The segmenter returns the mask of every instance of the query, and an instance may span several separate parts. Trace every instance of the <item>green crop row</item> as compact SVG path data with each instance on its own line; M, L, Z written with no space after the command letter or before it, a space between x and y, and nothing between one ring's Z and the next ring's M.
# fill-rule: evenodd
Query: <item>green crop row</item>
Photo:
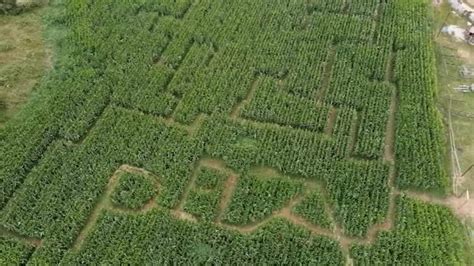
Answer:
M250 224L260 221L288 205L291 199L295 198L297 194L301 192L303 183L294 181L287 177L264 177L248 175L242 175L239 179L232 199L226 211L224 221L233 224Z
M355 265L371 265L375 264L384 265L388 264L407 265L466 265L469 263L465 260L464 251L465 235L464 228L450 210L442 206L436 205L431 205L424 203L402 196L397 199L397 217L395 223L395 228L389 232L382 232L378 235L374 244L370 246L364 246L356 245L352 247L351 252Z
M357 141L354 150L354 154L363 158L376 159L381 158L384 145L385 136L387 133L387 126L390 109L391 96L395 88L386 84L377 84L367 88L370 96L365 99L367 107L361 112L361 118L358 127Z
M285 93L277 84L273 78L264 77L258 80L255 94L248 105L244 107L242 116L245 118L263 122L274 123L293 127L303 129L322 132L325 127L328 114L329 108L325 107L317 107L314 101L304 98L296 97L293 95Z
M13 238L8 237L4 236L0 236L0 265L26 265L30 256L34 250L34 247L28 244L23 243L19 242Z
M199 170L196 177L194 185L192 187L184 206L184 211L188 212L206 221L212 221L217 217L219 209L219 205L224 187L224 183L227 177L226 175L213 169L201 167Z
M233 263L238 264L291 264L295 262L314 265L344 265L344 258L337 242L323 237L313 236L307 231L281 220L275 220L253 233L246 235L233 231L226 230L207 223L190 223L172 218L166 211L154 211L145 215L135 216L121 215L107 212L102 214L95 229L86 241L82 249L78 253L69 252L61 262L66 265L89 264L225 264Z
M339 154L344 157L349 157L351 150L351 146L352 138L351 134L357 117L357 112L351 108L343 107L336 110L336 117L334 123L332 135L333 135L335 141L335 145L334 150L336 154Z
M157 192L155 186L152 181L141 175L128 173L123 173L119 175L118 183L113 192L111 196L111 202L116 205L122 207L133 209L137 209L141 207L154 196Z
M205 120L198 135L204 153L214 158L223 158L230 167L240 172L244 172L253 166L268 166L276 169L288 175L300 175L308 177L321 177L328 166L327 162L340 159L345 156L335 149L336 143L331 139L323 135L319 135L305 130L297 130L272 124L263 124L246 121L239 122L223 117L213 116Z
M370 227L383 221L388 210L389 197L388 176L388 167L378 162L343 162L332 165L333 166L326 178L328 195L333 205L336 220L342 225L345 233L349 235L361 237L365 235Z
M381 159L390 99L394 88L397 93L395 153L396 183L399 187L442 191L448 184L443 166L441 125L433 102L436 86L433 51L430 34L427 0L369 1L249 1L70 0L52 1L47 11L48 34L54 35L56 50L55 67L37 87L38 92L19 114L0 131L0 222L3 229L43 240L36 250L2 239L1 245L8 259L35 264L94 264L201 263L272 264L290 263L342 265L345 261L337 243L277 220L247 236L199 221L195 224L173 219L166 210L137 215L103 213L78 252L70 250L104 192L113 174L124 164L146 169L158 177L160 186L156 201L164 209L177 207L201 157L221 159L241 177L223 219L236 225L259 221L282 208L304 188L290 177L260 177L247 174L251 168L263 166L276 169L284 175L321 180L328 194L328 205L334 207L335 220L347 235L364 238L369 228L385 219L388 207L388 168ZM441 209L433 211L429 205L418 203L411 207L404 201L398 205L396 231L381 233L375 246L354 248L355 262L373 264L395 261L405 264L454 264L463 262L457 250L463 245L459 229L440 222L445 218L454 224L455 218ZM221 196L222 180L214 175L200 173L183 208L207 221L213 220ZM320 199L313 194L296 207L296 212L309 221L327 228ZM177 123L191 123L199 114L206 114L193 137ZM244 100L241 119L228 118ZM135 187L132 194L142 191ZM331 134L321 133L330 128Z
M59 143L48 150L44 158L27 177L23 185L2 211L1 220L3 226L19 233L44 239L45 243L33 254L32 259L38 263L56 263L70 246L89 216L96 202L105 191L110 178L123 163L147 169L155 173L159 173L160 191L157 201L163 206L168 208L176 205L192 172L192 164L197 159L195 155L196 147L194 142L187 138L187 133L177 129L168 127L161 123L157 123L154 118L137 113L116 108L109 108L81 145L71 145L67 143Z
M375 0L350 0L346 1L342 0L329 1L319 0L311 0L307 1L308 5L308 11L312 12L316 11L324 13L347 13L357 15L375 16L377 11L377 7L379 6L381 1Z
M331 229L332 223L331 219L328 212L326 211L325 204L325 200L318 188L310 192L300 203L295 206L292 212L304 218L313 224L319 226L323 228Z
M429 21L425 14L429 13L429 1L420 1L414 4L407 1L397 1L396 6L396 14L400 21L398 28L396 45L404 49L399 51L396 56L395 75L399 91L399 109L397 113L396 138L395 148L398 173L397 184L401 187L412 187L424 190L435 190L443 192L447 189L449 181L447 174L444 168L443 147L444 142L440 117L433 103L437 88L435 61Z

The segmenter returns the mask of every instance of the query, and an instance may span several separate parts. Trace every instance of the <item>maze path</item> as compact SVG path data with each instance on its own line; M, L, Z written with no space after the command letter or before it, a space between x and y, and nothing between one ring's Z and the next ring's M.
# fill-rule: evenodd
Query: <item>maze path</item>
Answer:
M168 126L170 127L174 127L185 130L191 136L195 136L198 132L200 128L207 116L204 114L199 114L195 120L190 124L184 124L177 122L174 118L170 117L157 116L152 114L147 113L137 110L118 105L114 105L114 108L116 108L127 111L128 112L138 113L145 116L154 118L157 122L163 123Z
M262 220L257 222L245 225L234 225L228 224L222 221L223 214L228 206L238 181L239 175L231 169L226 166L224 161L216 159L206 158L198 161L195 168L193 175L177 207L168 211L177 219L195 223L200 221L196 217L183 211L183 207L189 193L195 181L198 169L205 167L215 169L227 174L228 178L225 182L225 190L220 200L218 217L214 222L215 225L229 230L233 230L245 234L251 234L274 219L285 219L293 224L304 228L313 234L327 237L338 241L345 255L349 257L349 249L352 244L366 245L370 245L374 243L379 232L392 230L394 226L395 212L395 198L401 195L403 195L426 202L448 206L445 199L437 198L414 192L400 191L392 187L390 195L390 205L388 213L384 221L371 227L364 238L351 237L344 234L341 227L334 218L334 214L331 207L327 204L328 198L324 189L322 189L325 204L325 208L328 212L333 223L333 229L322 228L293 213L293 209L315 186L322 187L318 182L305 179L305 190L291 200L282 208L274 212ZM154 174L143 169L134 167L127 165L122 165L111 177L104 193L89 217L85 225L71 247L76 253L92 231L100 215L104 211L115 212L130 215L138 215L147 213L155 208L163 208L157 205L155 196L144 205L138 209L129 209L118 206L111 205L109 198L117 183L120 173L127 172L140 174L156 181L160 179ZM256 172L272 176L280 173L272 168L263 167L265 168L255 168L250 172ZM390 179L393 179L394 173L394 168L392 167L390 173ZM38 246L41 242L34 242Z
M407 193L399 191L394 188L394 181L396 174L394 165L395 161L393 146L395 131L395 113L397 109L397 93L394 89L390 107L391 113L387 125L384 154L384 160L390 167L390 176L388 180L390 189L389 206L388 214L384 222L374 225L369 231L365 239L356 239L347 237L342 235L342 229L336 224L334 231L321 231L316 228L311 229L311 224L300 217L292 215L289 208L285 208L275 213L264 221L252 226L246 227L232 226L221 223L222 214L232 196L233 191L239 175L231 175L227 181L226 187L230 187L226 191L220 205L221 214L217 221L218 225L246 233L250 233L257 229L264 223L276 217L288 219L293 223L307 228L315 234L324 235L340 240L342 246L346 246L350 243L371 244L379 231L389 230L394 226L393 221L395 213L395 196ZM269 124L276 127L283 126L273 123L265 123L244 119L238 116L244 105L249 103L255 94L257 79L255 79L252 84L244 100L236 105L230 115L233 119L259 126ZM171 127L179 127L185 129L192 137L198 131L202 122L207 116L202 114L190 125L179 123L172 118L158 116L151 114L146 114L155 116L160 121ZM125 213L136 214L145 213L156 207L155 200L150 200L143 208L136 210L125 209L115 206L103 207L108 210ZM182 205L176 210L171 210L179 220L180 219L196 222L198 221L195 217L182 211ZM331 107L333 112L329 115L326 135L330 135L333 130L333 120L337 115L336 108ZM423 195L408 193L410 197L420 198L428 202L433 202L445 205L447 204L441 199L428 199ZM394 55L392 53L390 62L387 66L387 74L386 81L393 81L393 71L391 68ZM89 130L93 128L102 115L100 113L85 134L75 143L81 145L83 141L89 134ZM352 131L351 142L352 148L357 137L357 125ZM191 48L188 48L178 67L186 58L188 53ZM92 220L97 219L98 214L94 216L94 211L91 216ZM182 203L186 199L187 195L186 193L183 198ZM130 112L135 108L128 108ZM329 83L330 75L326 82ZM89 232L86 228L85 235ZM328 65L328 69L333 67ZM132 171L130 168L125 170ZM107 108L107 104L103 110Z
M6 195L6 201L2 207L2 208L8 205L8 203L13 197L16 191L22 187L23 183L28 175L35 167L35 166L41 162L45 153L51 145L53 143L58 140L63 139L56 134L53 138L47 140L47 143L41 143L40 148L34 151L38 158L35 158L34 163L23 166L22 173L16 173L15 175L20 177L16 179L19 181L14 190L9 193L11 195ZM110 94L108 98L105 105L101 106L98 112L90 122L89 122L84 134L80 135L77 139L73 140L72 143L80 145L87 138L91 129L95 127L96 123L101 119L104 112L111 104L111 99ZM193 7L197 5L199 1L191 1L189 5L184 9L182 13L175 17L171 16L175 19L180 20L185 20L189 14ZM164 17L168 15L163 15Z
M259 79L260 75L257 75L252 82L250 88L247 93L244 99L236 104L233 108L231 113L230 116L230 117L235 119L239 117L241 111L244 106L250 103L254 96L259 83Z
M336 224L335 229L331 230L320 228L291 213L291 207L298 203L301 198L295 199L286 207L274 213L262 221L252 225L240 226L229 225L221 222L222 215L232 196L233 191L237 182L238 175L228 169L222 161L204 159L198 164L208 167L213 168L232 173L229 177L227 181L226 191L220 205L220 214L215 224L231 230L236 230L242 233L251 233L270 221L275 218L280 218L288 220L294 224L305 228L314 234L329 237L340 242L342 248L348 255L348 247L353 243L369 245L373 243L378 232L383 231L390 230L393 226L395 202L395 197L403 193L393 189L390 195L390 203L389 214L384 222L373 226L368 232L366 238L362 239L348 237L343 234L340 226ZM127 214L141 214L146 213L157 207L155 199L151 200L141 208L137 210L126 209L118 206L109 206L108 199L117 181L117 173L124 171L127 172L135 172L147 175L153 175L142 169L131 167L123 164L110 180L105 193L100 199L72 247L73 252L79 250L83 242L91 232L101 212L105 210ZM178 123L171 118L166 118L155 116L158 120L165 123L170 126L182 127L192 135L198 130L202 121L207 116L201 115L191 126ZM186 192L179 206L176 210L170 210L176 218L192 222L199 221L192 215L181 210L187 194ZM385 158L388 163L393 164L393 142L389 136L395 134L387 132L386 149L387 157ZM394 169L392 164L389 182L393 188ZM393 124L394 116L393 114L388 122ZM263 123L252 121L246 121L258 125ZM392 101L392 107L396 106L395 97ZM234 119L245 121L234 114ZM395 131L394 129L387 125L387 130ZM40 240L37 240L36 245L40 245ZM84 139L76 144L80 145ZM133 112L139 111L129 110Z
M143 169L138 168L128 165L122 165L110 178L105 191L101 196L92 211L92 212L86 221L84 226L80 232L72 245L72 250L75 251L79 250L82 244L93 229L100 215L104 210L111 209L123 213L131 213L136 214L145 213L154 208L156 204L156 202L154 197L149 201L141 208L136 210L132 210L113 206L110 201L110 197L116 187L121 173L125 172L141 174L146 177L151 179L151 181L156 182L157 178L151 173Z
M18 233L7 229L2 226L0 226L0 235L10 237L18 240L32 246L36 248L40 247L42 244L42 239L26 236L19 234Z
M336 51L335 46L331 45L328 51L326 63L325 61L324 66L323 75L321 89L317 92L316 99L317 101L322 102L324 98L326 91L328 87L333 74L333 70L335 62L336 56Z

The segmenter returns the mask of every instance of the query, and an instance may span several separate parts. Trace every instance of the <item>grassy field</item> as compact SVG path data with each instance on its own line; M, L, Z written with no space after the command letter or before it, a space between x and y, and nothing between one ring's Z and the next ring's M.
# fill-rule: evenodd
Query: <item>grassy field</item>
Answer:
M454 141L456 148L456 154L459 158L459 166L462 172L466 171L474 162L474 138L471 136L474 131L474 93L461 93L453 89L460 85L474 83L474 78L465 78L460 75L459 71L462 65L474 66L474 48L463 42L456 41L450 36L437 33L435 40L437 45L436 49L437 55L439 86L440 87L438 101L439 108L443 115L446 132L446 138L449 139L449 124L451 123L454 137ZM443 2L440 6L435 7L435 29L439 29L444 25L457 25L461 27L465 27L467 22L464 18L453 14L451 8L447 2ZM460 178L457 178L456 186L452 188L459 195L465 196L467 190L470 192L474 191L474 172L472 170ZM463 219L470 232L472 246L474 242L474 219L470 217ZM450 173L454 173L453 168L458 167L457 163L453 163L452 158L453 153L449 150L448 161ZM472 213L474 209L463 207ZM448 111L451 110L451 119Z
M44 18L47 36L51 36L56 47L54 68L42 79L27 105L0 130L0 252L0 264L267 264L364 265L380 264L421 265L465 265L469 263L466 231L450 202L451 179L445 166L446 156L444 131L436 103L438 84L430 0L369 1L283 1L145 0L51 1Z
M464 172L470 165L474 164L474 139L471 135L474 130L474 93L461 93L456 91L455 87L464 84L470 84L474 83L474 78L464 78L458 73L462 65L474 65L474 48L463 42L454 41L452 37L443 34L437 34L436 39L440 90L439 97L439 103L447 124L448 124L448 111L451 104L452 111L452 124L454 131L456 145L461 167ZM443 23L465 27L467 21L459 16L452 14L448 3L444 2L441 6L435 8L436 28L442 27ZM467 174L459 185L459 193L463 193L467 189L474 192L474 170Z
M50 54L44 44L42 33L40 10L36 9L16 16L0 16L0 56L1 65L0 66L0 127L3 127L5 122L11 118L27 101L34 87L45 73L46 69L50 68L51 64Z

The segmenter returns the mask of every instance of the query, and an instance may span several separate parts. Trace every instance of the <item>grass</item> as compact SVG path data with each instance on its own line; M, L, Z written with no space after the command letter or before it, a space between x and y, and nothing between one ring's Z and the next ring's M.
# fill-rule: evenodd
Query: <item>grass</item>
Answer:
M35 86L50 66L50 52L45 46L42 36L41 9L36 9L14 16L0 15L0 50L0 78L0 128L26 103Z
M467 169L470 165L474 163L474 140L471 133L474 132L474 118L465 117L461 113L469 113L474 114L474 93L459 93L454 88L462 84L469 84L474 83L474 79L465 79L460 76L459 70L462 65L474 63L474 47L462 42L456 42L451 37L441 33L436 32L437 57L438 69L439 92L438 103L445 120L447 129L448 117L448 109L452 98L452 121L457 149L458 154L462 170ZM445 1L440 7L435 9L435 29L438 31L444 22L450 25L457 25L463 27L467 24L463 18L453 14L448 15L451 11L449 4ZM460 194L466 190L474 191L474 172L470 172L465 177ZM451 162L448 155L449 165Z
M448 129L448 110L452 100L452 124L455 137L455 141L462 171L468 168L474 161L474 140L472 132L474 132L474 118L464 117L461 113L469 113L474 114L474 93L463 93L457 92L454 88L462 84L469 84L474 83L474 79L466 79L461 77L459 73L459 69L462 65L469 64L473 65L474 59L474 46L469 46L468 44L454 41L450 36L436 32L437 35L435 39L437 45L436 49L437 57L439 89L438 104L445 121L445 128ZM437 31L442 27L444 23L451 25L466 26L466 21L462 18L453 14L448 15L451 11L449 4L445 1L439 8L435 8L435 28ZM458 193L464 193L465 190L474 191L474 171L471 171L464 177ZM471 238L469 248L474 245L474 222L472 219L464 222ZM451 157L447 156L449 165L451 165ZM473 255L469 255L469 259L474 259ZM446 135L448 140L448 132L446 129Z

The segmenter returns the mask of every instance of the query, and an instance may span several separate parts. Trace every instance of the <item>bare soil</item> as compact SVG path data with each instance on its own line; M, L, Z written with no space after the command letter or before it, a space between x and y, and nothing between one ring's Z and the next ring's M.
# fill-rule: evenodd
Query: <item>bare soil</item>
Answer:
M174 217L180 220L184 220L189 222L196 223L197 221L196 217L195 217L191 214L187 213L183 211L177 210L172 210L171 212Z
M474 218L474 199L468 199L465 197L449 197L447 201L448 204L452 209L459 217L466 218Z

